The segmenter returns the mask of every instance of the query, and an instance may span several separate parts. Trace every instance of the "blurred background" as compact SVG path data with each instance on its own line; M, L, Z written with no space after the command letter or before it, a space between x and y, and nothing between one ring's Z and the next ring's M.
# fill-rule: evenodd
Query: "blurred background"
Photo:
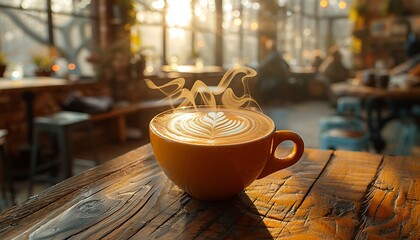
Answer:
M264 113L273 118L278 129L291 129L302 135L307 147L356 150L398 155L419 155L417 130L406 126L416 126L420 114L418 85L420 72L420 1L411 0L155 0L0 0L0 128L7 131L7 149L10 168L18 190L18 201L25 199L28 176L34 118L69 110L90 114L101 163L148 142L148 122L156 113L172 107L171 103L159 101L166 96L145 86L145 78L160 86L178 78L185 78L185 87L190 89L198 79L215 88L226 71L243 66L255 69L259 75L249 85L251 95L256 98ZM89 147L82 133L72 136L72 153L80 158L88 158ZM230 85L237 96L245 93L239 76ZM339 122L340 134L327 135L331 121ZM355 135L348 132L357 130L361 148L348 148ZM43 157L48 158L55 145L45 140ZM349 117L357 117L360 128L354 129L346 125ZM46 82L61 80L66 82L53 89L47 87ZM342 113L338 107L350 105L351 113ZM344 145L334 145L342 141L331 137L343 137ZM345 117L346 124L342 124L343 119L330 117ZM408 146L408 151L401 151L402 146ZM93 164L82 165L82 170Z

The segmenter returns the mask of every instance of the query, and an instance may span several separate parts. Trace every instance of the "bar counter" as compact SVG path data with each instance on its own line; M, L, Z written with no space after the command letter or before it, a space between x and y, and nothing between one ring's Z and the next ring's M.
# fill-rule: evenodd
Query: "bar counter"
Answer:
M377 239L381 238L420 239L420 157L399 157L359 152L306 149L303 158L295 165L252 183L249 187L235 197L221 202L205 202L191 198L174 185L162 172L154 158L152 147L148 144L55 185L32 197L26 201L3 212L0 216L0 239L192 239L273 239L277 238L310 239Z

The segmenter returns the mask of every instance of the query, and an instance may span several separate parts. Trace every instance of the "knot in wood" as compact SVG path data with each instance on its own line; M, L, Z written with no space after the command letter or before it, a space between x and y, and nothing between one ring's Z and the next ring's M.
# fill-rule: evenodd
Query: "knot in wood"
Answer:
M353 202L349 201L345 201L341 200L343 201L338 201L334 203L334 205L332 209L331 208L328 214L327 214L328 216L337 217L343 216L345 214L355 209L355 205Z
M89 218L96 217L105 213L107 209L106 208L103 203L105 201L101 199L97 199L93 200L90 200L82 203L78 206L76 208L76 213L75 213L78 218Z

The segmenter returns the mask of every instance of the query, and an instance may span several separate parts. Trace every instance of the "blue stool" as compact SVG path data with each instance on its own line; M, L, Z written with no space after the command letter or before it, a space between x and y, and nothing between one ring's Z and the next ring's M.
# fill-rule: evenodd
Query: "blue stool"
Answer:
M404 123L402 127L400 136L397 147L396 148L394 152L395 155L406 156L407 156L411 155L411 151L414 144L415 144L417 127L415 123L411 122L409 123Z
M361 100L356 97L341 97L337 99L337 104L336 111L338 115L320 119L321 145L321 149L343 149L355 151L369 150L369 137L363 127L363 123L361 119L362 111Z
M342 129L353 130L363 131L363 124L361 120L354 117L336 116L332 116L330 117L325 117L320 119L320 129L321 133L336 128Z
M341 97L337 99L337 105L336 110L338 115L354 116L360 118L362 114L362 106L360 98L354 97Z
M99 164L99 160L96 149L89 114L74 112L69 112L63 111L47 116L34 118L34 130L31 154L30 176L29 183L29 195L32 195L33 184L37 182L45 182L53 184L72 176L71 138L71 133L77 130L85 130L89 138L89 140L96 164ZM58 148L58 158L50 161L39 162L38 155L40 146L39 139L41 132L48 133L55 137ZM42 173L48 170L58 170L58 173L54 176L46 176Z
M362 131L352 130L335 129L331 129L321 134L321 149L342 149L354 151L360 151L364 150L369 151L369 139L368 134Z
M329 149L330 143L334 141L333 139L337 139L337 137L330 136L329 131L334 130L346 131L361 132L365 132L364 130L362 121L359 119L354 117L336 116L326 117L320 120L320 137L321 147L324 149ZM345 141L345 137L343 136L337 141L341 142ZM353 141L351 138L349 141Z

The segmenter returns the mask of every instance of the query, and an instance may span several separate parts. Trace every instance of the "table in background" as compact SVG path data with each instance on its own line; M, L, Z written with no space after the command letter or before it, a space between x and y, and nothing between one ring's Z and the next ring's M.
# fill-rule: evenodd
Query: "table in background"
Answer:
M420 87L400 86L390 86L389 88L385 88L365 86L355 79L351 80L353 81L345 82L335 83L330 86L332 92L336 97L347 96L356 96L363 99L367 114L367 119L366 119L370 136L376 151L380 152L384 149L386 144L381 134L382 129L384 128L389 121L400 118L403 111L407 117L417 117L411 111L413 106L420 104Z
M290 68L290 76L289 83L296 84L298 85L298 90L301 98L306 99L308 96L309 82L315 79L315 77L317 73L315 69L314 68L302 67L295 66ZM295 94L297 94L296 91Z
M25 104L25 112L27 124L27 141L29 144L32 140L33 118L33 102L37 91L44 90L52 90L56 88L63 87L71 85L69 81L65 79L52 78L48 77L35 77L31 78L26 78L18 80L11 80L3 78L0 78L0 94L4 94L13 92L17 92L22 93L22 97Z
M52 238L63 239L71 237L77 239L129 239L192 239L196 238L227 239L245 238L250 239L294 238L303 239L338 239L371 238L378 237L408 239L420 239L419 219L420 215L420 159L413 157L396 157L357 152L306 149L302 159L295 165L253 183L243 192L231 199L219 202L206 202L192 199L169 181L159 168L150 145L145 145L120 157L105 163L47 189L23 203L0 214L0 239Z

